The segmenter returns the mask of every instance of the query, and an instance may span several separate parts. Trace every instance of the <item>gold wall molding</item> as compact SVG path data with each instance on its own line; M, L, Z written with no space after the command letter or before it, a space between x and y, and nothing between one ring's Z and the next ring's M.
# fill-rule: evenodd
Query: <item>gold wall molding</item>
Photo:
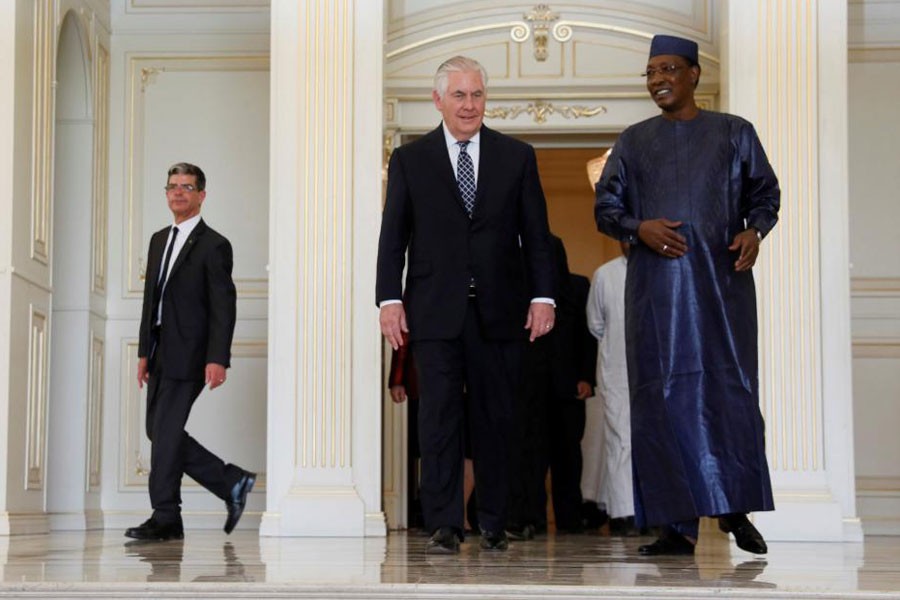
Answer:
M851 280L851 295L854 297L900 297L900 277L886 277L882 278L860 277L853 277Z
M294 227L298 233L294 258L303 276L296 278L295 294L302 308L296 321L297 354L294 358L298 399L295 411L294 433L295 445L294 464L299 467L328 469L350 467L352 430L350 417L352 346L350 324L353 281L351 274L353 239L351 228L353 212L353 161L346 158L354 155L354 112L352 88L354 61L353 27L354 4L352 0L309 0L300 14L301 52L300 70L307 86L300 93L300 114L307 115L298 136L299 149L296 168L301 198Z
M30 305L28 357L28 383L25 430L26 434L25 479L24 486L25 490L42 490L44 486L47 416L49 369L49 320L47 315L33 305Z
M157 76L161 73L165 71L165 67L144 67L140 69L140 92L145 92L148 86L156 82Z
M546 122L548 117L554 114L558 114L567 119L589 118L606 112L606 108L602 106L589 107L576 105L562 105L558 106L542 100L536 100L525 105L505 106L494 107L485 110L485 117L512 120L523 114L528 114L532 116L535 123L542 124Z
M91 291L101 295L106 293L108 224L107 220L108 206L109 156L108 150L109 142L109 93L110 59L109 51L101 44L97 43L94 55L93 100L94 125L93 140L92 216Z
M266 9L270 6L271 0L130 0L125 11L131 13L149 13L164 10L168 12L219 12L224 10L241 11L256 11L262 9Z
M856 476L856 487L858 495L873 496L900 496L900 477L886 477Z
M694 2L694 10L690 14L652 9L642 13L631 7L627 10L613 11L613 18L620 16L625 20L641 22L647 29L624 27L608 22L610 10L597 8L596 20L567 20L551 9L549 3L539 3L523 15L523 21L507 20L457 28L410 42L386 53L384 58L389 61L396 58L451 39L472 36L492 31L508 30L510 39L520 44L534 38L536 60L542 61L550 37L562 44L572 40L577 29L649 40L660 27L676 25L685 27L695 32L700 39L710 38L711 21L709 8L712 0ZM412 38L416 34L428 29L434 29L449 22L465 20L461 15L456 15L457 19L450 19L439 11L435 11L432 17L415 19L411 27L405 27L401 24L405 19L389 13L389 39ZM710 64L718 65L720 59L701 50L700 56Z
M31 253L31 258L44 265L49 265L50 257L51 205L53 193L56 46L57 3L52 0L35 0L34 5L34 33L32 127Z
M900 62L900 46L884 47L851 47L848 51L848 59L850 63L893 63Z
M822 366L820 236L818 125L817 48L816 2L793 3L765 1L756 5L758 29L756 46L746 51L758 53L759 81L757 100L758 120L756 124L763 144L779 180L782 193L780 220L770 236L766 238L757 271L765 270L759 279L758 302L760 313L760 402L766 425L767 454L773 471L818 471L824 468L822 441Z
M104 339L92 332L90 344L88 392L88 401L87 424L86 491L90 492L99 490L101 482L102 429L102 423L104 388Z
M852 340L852 355L854 359L859 358L890 359L900 359L900 338L894 337L859 337Z
M529 12L524 15L525 21L531 25L531 32L534 39L534 57L539 62L543 62L547 60L548 56L548 32L551 24L559 19L559 14L550 10L549 6L545 4L538 4Z

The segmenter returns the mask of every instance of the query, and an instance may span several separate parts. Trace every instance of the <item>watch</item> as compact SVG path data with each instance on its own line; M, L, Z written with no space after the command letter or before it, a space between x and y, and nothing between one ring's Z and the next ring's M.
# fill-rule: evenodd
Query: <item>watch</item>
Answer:
M756 232L756 236L759 242L761 242L763 238L763 235L760 230L754 228L755 232Z

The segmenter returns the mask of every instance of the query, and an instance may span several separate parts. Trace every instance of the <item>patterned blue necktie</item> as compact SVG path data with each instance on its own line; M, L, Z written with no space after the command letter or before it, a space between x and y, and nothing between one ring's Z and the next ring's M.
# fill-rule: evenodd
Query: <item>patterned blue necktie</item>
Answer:
M460 146L460 151L458 159L458 168L457 173L458 185L465 209L471 219L475 202L476 190L476 186L473 162L471 156L465 151L470 141L461 141L456 143Z

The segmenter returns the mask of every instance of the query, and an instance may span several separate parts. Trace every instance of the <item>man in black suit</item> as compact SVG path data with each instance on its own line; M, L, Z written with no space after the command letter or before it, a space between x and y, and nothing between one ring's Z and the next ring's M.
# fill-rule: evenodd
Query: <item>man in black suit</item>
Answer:
M205 196L205 175L198 166L180 162L169 169L166 190L168 206L174 217L174 225L156 232L150 240L139 339L138 385L148 384L146 430L152 443L149 489L154 514L140 526L127 529L125 536L142 540L183 539L180 488L182 475L186 473L225 502L228 516L223 530L230 533L242 515L247 496L255 483L256 475L224 462L201 445L184 430L192 405L207 383L211 391L225 382L236 315L236 292L231 276L233 262L231 245L228 240L206 225L199 215Z
M422 457L422 500L425 524L432 535L425 551L429 553L457 553L463 536L463 403L468 401L482 549L505 550L508 545L506 534L508 440L512 405L524 342L545 334L553 327L555 283L546 210L533 147L483 127L486 74L480 63L465 57L455 57L442 64L435 75L433 101L443 117L443 124L425 136L395 150L391 158L378 254L376 292L382 332L395 349L404 343L403 332L408 332L420 380L419 434ZM402 279L407 251L409 258L404 301Z

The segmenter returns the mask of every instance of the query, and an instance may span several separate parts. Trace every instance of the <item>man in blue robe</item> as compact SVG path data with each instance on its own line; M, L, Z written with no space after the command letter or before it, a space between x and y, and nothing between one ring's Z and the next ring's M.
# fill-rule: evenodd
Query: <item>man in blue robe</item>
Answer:
M663 526L659 540L639 548L642 555L693 554L698 534L699 516L718 516L720 530L733 533L740 548L760 555L767 551L764 539L747 518L747 513L774 509L764 441L764 426L758 396L757 310L752 272L761 242L776 223L780 200L778 182L752 125L740 117L699 109L693 95L701 73L696 42L659 34L653 38L646 72L647 88L662 114L627 128L618 139L596 187L595 217L600 231L633 244L627 267L626 294L626 349L630 391L636 525Z

